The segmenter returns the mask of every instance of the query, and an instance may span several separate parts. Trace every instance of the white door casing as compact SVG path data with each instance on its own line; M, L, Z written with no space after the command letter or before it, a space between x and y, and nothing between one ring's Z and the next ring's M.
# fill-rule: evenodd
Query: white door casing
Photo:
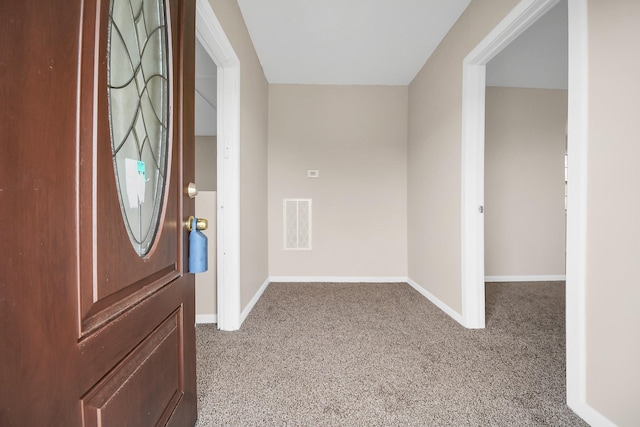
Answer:
M586 250L587 184L588 98L588 39L587 0L568 0L569 69L568 92L568 150L569 156L568 179L566 287L567 404L580 416L594 425L611 425L608 421L589 406L586 401ZM486 64L516 38L543 15L557 4L559 0L522 0L463 60L462 173L461 227L462 307L463 324L469 328L485 328L484 274L484 220L482 210L484 203L484 160L485 88Z
M240 326L240 160L240 62L207 0L196 0L196 37L217 66L217 174L218 190L217 225L217 320L219 329L229 331L238 330Z

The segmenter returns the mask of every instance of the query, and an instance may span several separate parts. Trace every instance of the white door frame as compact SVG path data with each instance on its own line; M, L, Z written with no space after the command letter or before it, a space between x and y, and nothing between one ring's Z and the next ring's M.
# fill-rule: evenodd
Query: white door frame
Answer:
M240 329L240 158L240 62L211 7L208 0L196 0L196 37L217 66L217 194L218 198L217 213L217 315L218 329L231 331Z
M586 307L585 299L586 253L586 217L587 199L588 59L587 0L568 0L569 38L568 133L569 164L567 221L566 296L567 394L567 403L577 414L588 420L595 420L594 411L586 404ZM556 4L560 0L522 0L463 61L462 175L462 203L461 207L462 247L462 306L463 324L469 328L485 328L484 272L484 219L481 211L484 204L484 178L485 88L486 64L512 41Z

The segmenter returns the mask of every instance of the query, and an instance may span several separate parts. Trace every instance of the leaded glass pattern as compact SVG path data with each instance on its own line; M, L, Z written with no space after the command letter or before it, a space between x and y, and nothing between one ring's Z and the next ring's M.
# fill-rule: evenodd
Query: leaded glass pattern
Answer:
M109 21L108 56L108 85L109 117L113 162L120 203L125 225L133 247L140 256L147 255L157 235L163 204L165 187L168 178L169 128L170 111L169 100L169 49L164 0L111 0Z

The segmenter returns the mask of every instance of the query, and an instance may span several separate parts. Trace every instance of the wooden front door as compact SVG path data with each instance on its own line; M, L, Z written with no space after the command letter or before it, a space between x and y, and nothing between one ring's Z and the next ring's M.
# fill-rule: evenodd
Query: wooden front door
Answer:
M195 208L185 189L194 178L193 96L194 92L195 0L166 0L166 25L171 54L168 68L169 138L166 178L157 232L147 251L139 255L129 236L119 197L111 143L108 90L109 0L20 0L0 3L0 316L0 426L114 426L193 425L196 417L194 279L188 272L188 232L184 226ZM131 0L133 10L142 0ZM139 82L141 88L148 79L144 76Z

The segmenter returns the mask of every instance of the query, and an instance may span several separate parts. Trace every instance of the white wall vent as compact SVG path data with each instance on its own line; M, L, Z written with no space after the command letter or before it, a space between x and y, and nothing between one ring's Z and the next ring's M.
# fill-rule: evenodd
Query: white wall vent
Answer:
M284 199L283 207L284 211L284 250L311 250L311 223L312 199Z

